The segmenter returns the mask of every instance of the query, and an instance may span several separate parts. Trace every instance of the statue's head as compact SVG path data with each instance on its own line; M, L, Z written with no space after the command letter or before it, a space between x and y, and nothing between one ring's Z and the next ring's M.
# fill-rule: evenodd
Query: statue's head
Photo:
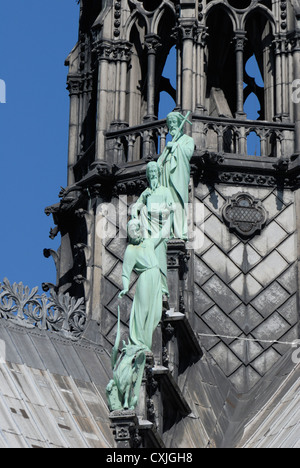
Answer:
M147 179L150 184L151 182L152 181L158 181L160 173L158 164L154 161L147 163L146 173Z
M136 245L141 243L142 239L141 225L138 219L133 219L128 222L127 228L128 238L130 243Z
M172 112L168 114L167 119L167 124L169 131L172 136L174 136L181 124L184 119L184 117L181 113L177 112Z

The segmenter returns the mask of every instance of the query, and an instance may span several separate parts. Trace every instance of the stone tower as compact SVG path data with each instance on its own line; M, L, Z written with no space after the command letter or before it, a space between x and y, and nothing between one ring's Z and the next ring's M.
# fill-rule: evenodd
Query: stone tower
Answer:
M155 160L165 147L167 134L166 121L157 119L161 93L167 91L174 100L174 107L184 114L189 111L193 126L185 129L193 136L196 145L191 167L189 224L195 243L170 242L168 254L168 269L171 297L154 340L154 361L148 365L137 415L112 419L117 443L178 447L207 446L237 446L242 436L242 429L266 401L265 390L277 371L287 360L293 340L299 338L299 295L298 260L299 254L300 110L297 90L300 76L300 3L293 0L80 0L79 40L67 59L70 100L68 187L61 191L59 203L46 209L52 215L56 226L51 235L61 234L61 247L57 253L51 252L57 267L56 291L85 299L87 323L83 336L110 351L116 337L118 294L122 288L122 263L126 242L127 209L147 185L145 168L148 161ZM169 52L176 45L176 90L162 74ZM126 336L135 284L133 280L130 292L122 303L122 334ZM258 120L249 120L245 108L245 99L254 94L259 103ZM260 87L246 66L250 58L255 61L263 81ZM257 141L255 155L249 149L252 135Z

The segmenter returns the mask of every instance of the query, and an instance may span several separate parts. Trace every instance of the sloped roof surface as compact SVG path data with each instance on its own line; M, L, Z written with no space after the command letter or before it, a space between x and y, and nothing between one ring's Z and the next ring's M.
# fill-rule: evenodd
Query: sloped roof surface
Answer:
M181 382L185 389L184 394L192 409L192 414L176 423L166 435L167 446L175 447L224 448L283 447L287 448L300 447L300 366L295 366L291 358L292 348L290 353L286 354L248 393L239 394L213 361L210 356L205 353L201 360L191 367L185 377L185 383Z
M297 365L287 377L283 383L270 399L265 406L252 420L245 428L245 433L241 446L245 448L300 448L300 365Z
M86 344L73 343L58 336L54 333L37 330L30 330L11 324L4 320L0 321L0 448L103 448L113 446L113 437L109 424L108 411L105 400L105 387L109 380L110 357L99 345Z
M26 328L0 319L0 448L102 448L115 447L106 403L105 388L111 376L110 357L108 352L100 345L90 341L86 337L78 342L73 342L54 332ZM167 447L177 448L208 447L242 447L246 448L263 447L300 447L300 366L293 364L291 357L292 349L290 354L285 355L248 394L238 394L210 357L206 354L182 375L179 382L192 409L190 416L178 420L164 435L164 441Z

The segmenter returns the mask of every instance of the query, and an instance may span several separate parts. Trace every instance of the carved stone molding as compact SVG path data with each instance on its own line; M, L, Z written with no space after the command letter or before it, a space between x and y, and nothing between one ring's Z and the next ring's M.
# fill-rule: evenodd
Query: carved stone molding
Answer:
M235 36L234 38L235 44L235 50L238 51L244 51L244 48L246 40L247 40L245 31L238 31Z
M194 40L194 39L197 35L197 31L196 22L193 20L181 20L178 28L180 32L181 38L181 40Z
M218 174L218 178L220 182L231 183L236 183L248 185L271 186L276 186L277 182L275 177L268 175L252 174L248 173L232 172L222 172Z
M204 18L203 11L204 9L203 0L199 0L198 7L198 21L201 22Z
M148 51L148 53L152 53L156 54L157 51L162 45L161 41L159 36L155 34L150 34L145 36L145 45Z
M292 47L292 52L299 52L300 50L300 32L299 30L295 30L295 31L288 35L288 37Z
M202 48L205 48L206 44L207 46L207 41L209 36L208 32L208 28L204 27L198 27L196 31L196 35L198 44L200 44Z
M282 30L285 31L287 28L287 4L286 0L281 0L280 5L280 17L281 21L280 25Z
M30 291L28 286L25 287L22 282L11 285L6 278L0 285L0 317L27 328L37 328L43 330L49 330L57 332L74 341L78 340L84 331L87 319L85 310L84 299L76 299L68 294L58 294L52 289L51 289L49 298L46 294L38 295L38 287L34 288Z
M125 448L138 448L141 443L141 439L138 433L138 419L136 413L132 411L115 411L110 413L111 429L112 427L117 449Z
M120 36L121 17L121 0L115 0L114 7L114 35L116 38Z
M93 51L96 55L98 61L104 60L111 61L129 61L132 51L132 44L126 41L113 41L115 42L109 41L101 40L95 42Z
M133 180L121 181L115 185L113 189L113 193L116 195L120 195L129 194L127 195L135 194L139 194L144 190L147 188L147 183L146 178L144 179L139 179Z
M217 153L211 152L200 152L196 151L191 163L192 174L195 179L205 182L216 183L236 184L248 186L275 187L281 186L282 187L294 189L298 188L300 183L300 159L297 157L289 159L285 158L260 158L254 157L250 160L245 159L243 166L235 161L230 154L221 152Z
M82 83L82 77L79 75L69 75L67 79L67 87L70 96L75 95L79 95L81 91Z

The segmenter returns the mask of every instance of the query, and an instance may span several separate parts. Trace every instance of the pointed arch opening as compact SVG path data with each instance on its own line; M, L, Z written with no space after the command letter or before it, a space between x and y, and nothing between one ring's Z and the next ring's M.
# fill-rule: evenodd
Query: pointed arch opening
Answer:
M257 111L258 115L253 120L272 120L275 114L274 107L275 96L274 91L274 74L275 68L274 60L273 43L274 39L272 25L264 11L258 8L249 14L245 23L246 39L244 53L244 81L245 85L244 90L244 105L249 107L249 99L256 103L259 102L259 108L253 109L253 112Z
M81 0L80 14L79 23L79 29L81 33L89 33L90 29L94 23L101 12L103 5L103 0Z
M126 86L127 92L126 115L126 119L130 126L139 125L147 111L147 52L144 45L147 32L147 27L145 19L141 15L137 15L134 24L132 25L129 37L129 42L133 45L130 65L127 70L127 84Z
M253 129L247 136L247 151L248 155L255 156L261 156L261 139L258 135Z
M207 74L206 97L206 106L210 116L221 116L232 117L236 109L236 95L232 90L232 86L236 81L236 68L234 44L233 45L234 31L233 24L230 16L226 9L219 5L212 8L207 19L208 34L207 47Z
M169 9L166 9L161 17L158 27L158 35L161 41L162 47L158 50L156 68L156 99L155 104L156 114L160 118L165 118L167 113L174 109L176 105L176 78L177 66L175 40L173 33L173 30L175 26L175 16L170 13Z
M170 51L166 61L160 81L160 88L159 90L160 94L159 98L158 117L160 119L164 119L170 111L171 112L176 106L176 48L177 47L173 46Z

